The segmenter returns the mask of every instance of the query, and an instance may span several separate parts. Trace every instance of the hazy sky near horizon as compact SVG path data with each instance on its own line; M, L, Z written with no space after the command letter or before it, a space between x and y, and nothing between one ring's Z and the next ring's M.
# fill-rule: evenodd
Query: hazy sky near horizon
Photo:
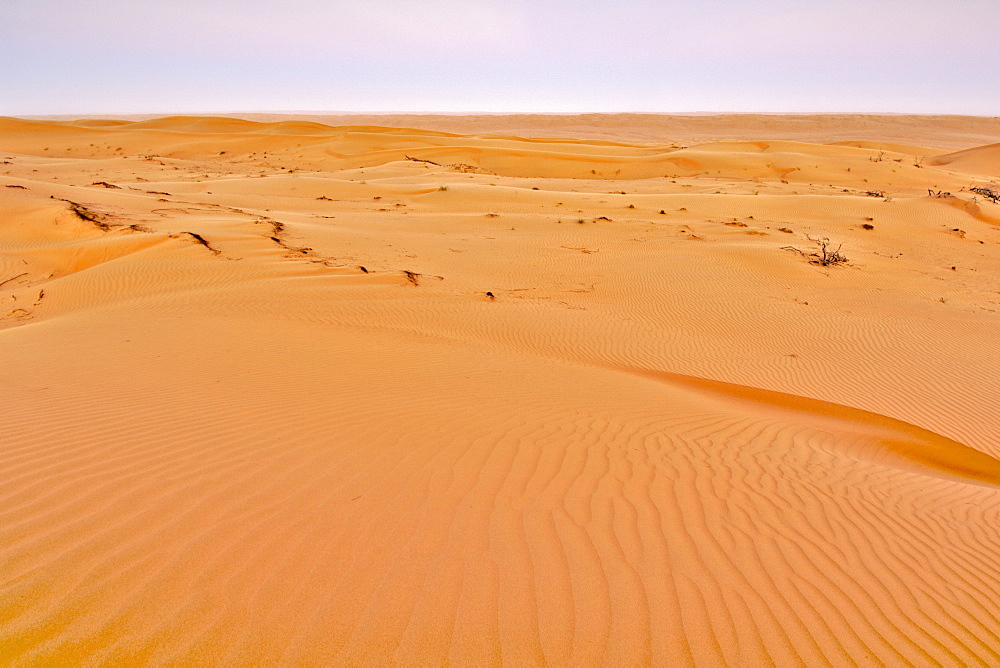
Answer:
M617 0L373 0L369 1L271 0L1 0L0 115L265 111L269 110L554 112L831 111L950 113L1000 116L1000 0Z

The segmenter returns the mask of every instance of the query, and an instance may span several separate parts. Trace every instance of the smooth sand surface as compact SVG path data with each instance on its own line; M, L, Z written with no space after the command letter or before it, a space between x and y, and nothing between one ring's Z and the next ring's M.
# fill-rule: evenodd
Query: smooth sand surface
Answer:
M451 117L409 130L398 117L334 128L309 117L268 123L215 117L57 122L0 118L0 662L6 665L440 665L998 665L1000 656L1000 205L970 188L1000 189L1000 130L995 119L891 117L819 118L737 117L673 134L655 118L625 115L559 122ZM815 263L822 239L848 259L829 266Z

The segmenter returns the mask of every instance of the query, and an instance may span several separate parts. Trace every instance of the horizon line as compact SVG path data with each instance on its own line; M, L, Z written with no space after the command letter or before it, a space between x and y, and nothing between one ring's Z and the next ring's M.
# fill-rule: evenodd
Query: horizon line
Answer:
M876 111L532 111L528 110L508 111L428 111L394 110L347 111L341 110L294 110L278 109L270 110L187 111L142 112L138 111L113 111L89 113L56 113L0 114L4 116L27 119L62 118L95 118L133 116L167 117L174 116L223 116L239 114L308 115L347 116L523 116L610 116L633 115L660 116L752 116L756 115L785 116L958 116L977 118L1000 118L1000 114L986 114L943 112Z

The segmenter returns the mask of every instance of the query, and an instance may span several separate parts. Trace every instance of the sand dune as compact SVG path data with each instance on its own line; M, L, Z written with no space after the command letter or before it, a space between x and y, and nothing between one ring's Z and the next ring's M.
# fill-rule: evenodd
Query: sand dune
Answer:
M443 114L406 114L384 115L300 112L296 113L253 113L231 114L231 118L267 123L316 123L328 126L370 125L402 129L419 128L457 134L485 134L534 138L566 137L617 142L679 142L684 144L729 140L782 140L818 143L850 142L927 147L946 152L992 143L1000 136L1000 117L938 116L895 114L874 115L854 114L622 114ZM151 115L131 115L121 119L155 121L159 118ZM39 119L60 121L73 120L66 117L48 116ZM106 120L91 118L76 122L87 124Z
M815 124L778 119L710 120L718 141L667 140L657 120L623 116L587 120L537 122L529 139L504 130L527 119L451 119L419 129L360 124L332 127L307 119L0 120L0 541L0 658L9 665L180 663L227 664L994 665L1000 662L1000 314L1000 206L968 189L998 187L989 119L818 119ZM815 263L824 238L849 261L826 266ZM677 120L692 133L709 125Z
M932 165L945 167L957 171L965 172L973 175L984 176L1000 177L1000 144L992 144L992 145L977 147L934 157L931 161Z

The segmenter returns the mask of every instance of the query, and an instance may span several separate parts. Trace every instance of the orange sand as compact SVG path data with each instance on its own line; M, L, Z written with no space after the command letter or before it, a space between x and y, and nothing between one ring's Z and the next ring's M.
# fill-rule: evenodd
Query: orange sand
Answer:
M733 665L997 665L1000 656L1000 206L968 189L998 186L1000 159L997 119L893 117L539 117L427 118L428 130L321 123L204 118L60 122L0 119L0 658L12 665L182 664ZM824 237L850 260L827 268L808 261Z

